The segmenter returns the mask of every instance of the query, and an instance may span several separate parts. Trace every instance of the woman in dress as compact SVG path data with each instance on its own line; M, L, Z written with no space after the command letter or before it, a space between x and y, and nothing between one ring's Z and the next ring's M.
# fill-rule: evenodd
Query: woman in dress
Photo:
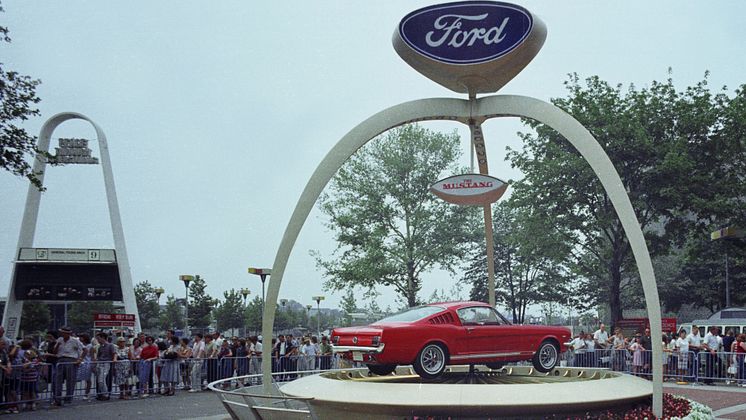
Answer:
M164 351L162 359L163 363L163 367L161 369L160 380L164 387L164 395L171 396L175 395L175 389L179 379L179 360L178 356L179 346L179 337L173 336L169 347Z
M676 341L676 350L678 354L678 358L679 382L685 382L684 380L688 366L689 341L686 339L687 335L685 330L681 329L679 333L679 337Z
M119 386L119 399L129 399L131 395L130 386L131 386L132 368L131 360L133 357L130 349L126 344L126 337L118 337L117 342L116 355L117 353L117 362L115 363L113 383Z
M632 361L633 369L633 374L637 376L641 373L642 368L643 364L643 351L645 350L641 343L641 336L638 332L635 337L633 342L628 349L633 353L633 363Z
M78 369L77 377L77 381L85 381L85 394L83 397L84 400L88 400L92 382L91 378L92 374L92 367L91 359L93 348L90 335L86 333L79 334L79 339L83 346L83 359Z

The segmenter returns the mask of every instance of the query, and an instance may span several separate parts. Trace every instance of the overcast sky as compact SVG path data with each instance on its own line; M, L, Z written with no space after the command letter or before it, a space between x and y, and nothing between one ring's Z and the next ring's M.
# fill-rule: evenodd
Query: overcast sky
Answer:
M12 43L0 45L0 59L6 67L43 80L39 90L41 115L24 125L35 136L48 117L63 111L81 112L97 123L107 135L134 283L147 280L180 298L185 292L179 274L199 274L206 278L210 295L219 296L229 288L250 287L253 296L261 293L260 281L246 272L247 266L270 266L294 206L311 173L334 144L353 127L376 112L405 101L430 97L463 97L430 81L403 63L391 46L391 37L401 17L431 1L297 1L275 2L224 1L132 1L126 2L5 0L0 22L11 30ZM520 94L545 100L566 95L562 84L569 72L598 76L611 82L643 86L667 78L669 66L679 89L697 82L709 69L711 87L728 86L730 92L745 81L746 2L549 2L518 2L544 21L548 29L547 41L535 60L499 93ZM100 165L70 165L48 170L35 242L35 247L114 248ZM328 256L336 245L317 210L308 219L289 261L279 296L308 304L312 295L326 294L325 306L337 306L341 295L322 291L323 279L308 251L315 249ZM2 171L0 175L0 295L6 295L28 186L25 181ZM485 132L491 175L505 179L521 177L504 162L505 146L518 147L519 121L504 119L486 123ZM64 122L53 134L53 147L58 137L96 138L92 128L81 121ZM450 290L455 280L440 271L424 275L423 299L437 289ZM463 163L468 164L466 129L454 123L428 123L434 130L460 130L464 152ZM394 291L381 288L380 306L394 305Z

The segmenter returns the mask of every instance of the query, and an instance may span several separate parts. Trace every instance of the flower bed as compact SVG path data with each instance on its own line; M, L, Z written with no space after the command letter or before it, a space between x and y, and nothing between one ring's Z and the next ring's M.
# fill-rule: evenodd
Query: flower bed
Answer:
M707 406L680 396L664 393L663 396L663 415L662 419L675 420L708 420L713 418L712 410ZM566 417L557 415L547 418L554 420L564 419L571 420L652 420L657 418L653 415L651 404L645 403L630 408L618 410L608 410L601 412L588 412L581 416L574 416Z

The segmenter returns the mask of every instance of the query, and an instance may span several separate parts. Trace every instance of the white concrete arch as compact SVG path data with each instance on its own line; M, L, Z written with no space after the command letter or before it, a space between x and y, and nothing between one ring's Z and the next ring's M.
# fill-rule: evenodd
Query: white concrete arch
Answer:
M275 310L284 272L292 249L305 221L323 190L334 175L353 153L380 133L406 123L427 120L456 120L466 124L470 118L481 120L498 117L513 116L532 118L551 127L565 137L586 159L604 187L618 215L630 243L642 281L652 331L661 331L661 319L660 304L651 260L644 237L630 201L620 177L606 153L590 132L571 116L552 104L529 97L509 95L496 95L477 99L472 110L470 101L450 98L438 98L417 100L396 105L374 115L356 126L337 143L325 157L312 175L303 191L287 226L274 261L263 316L263 336L272 338ZM658 416L662 411L662 348L660 340L653 340L653 410ZM262 363L265 386L270 387L271 358L264 357Z
M126 313L135 314L135 331L141 331L139 316L136 303L122 224L121 220L106 136L101 128L89 118L83 114L72 112L63 112L55 115L48 119L41 128L37 146L38 150L48 152L52 134L59 125L68 120L79 119L86 121L92 125L95 130L98 142L111 225L125 308ZM29 184L17 249L32 247L34 239L41 199L41 192L33 184ZM15 265L9 287L8 296L3 319L3 325L12 338L9 322L13 318L19 324L21 315L23 302L15 299L14 289ZM47 162L45 157L39 153L34 161L33 172L37 174L39 181L43 184ZM14 325L13 334L17 332Z

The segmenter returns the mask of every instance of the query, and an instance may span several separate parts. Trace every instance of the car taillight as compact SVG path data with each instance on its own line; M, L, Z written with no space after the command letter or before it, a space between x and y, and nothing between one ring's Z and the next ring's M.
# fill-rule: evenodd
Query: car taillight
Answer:
M340 339L340 336L333 336L332 342L335 344L339 344L338 343Z
M372 339L372 345L375 346L379 345L380 343L380 336L374 336Z

